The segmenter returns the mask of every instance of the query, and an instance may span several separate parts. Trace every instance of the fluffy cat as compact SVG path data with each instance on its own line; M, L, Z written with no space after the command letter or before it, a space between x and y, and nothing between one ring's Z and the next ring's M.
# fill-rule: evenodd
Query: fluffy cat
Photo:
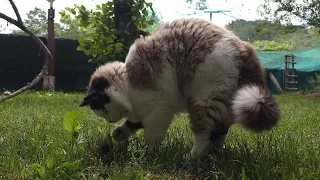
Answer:
M193 156L205 155L217 146L221 145L231 125L237 122L254 131L259 132L273 128L280 119L280 108L268 89L263 68L254 49L249 43L242 41L231 32L208 21L195 18L175 20L164 24L151 35L137 39L131 47L124 62L113 62L105 64L96 69L91 78L87 94L80 106L89 106L99 116L103 117L112 124L123 118L127 118L123 124L113 130L112 136L115 141L120 141L127 138L138 130L143 128L145 142L151 147L155 148L161 143L171 123L174 114L182 112L189 113L191 126L194 137L194 142L191 152Z

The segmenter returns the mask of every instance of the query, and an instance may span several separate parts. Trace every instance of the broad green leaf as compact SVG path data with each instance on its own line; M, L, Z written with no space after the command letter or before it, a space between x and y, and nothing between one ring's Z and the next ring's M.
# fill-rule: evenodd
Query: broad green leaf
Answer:
M71 9L70 13L74 15L76 15L76 10L75 9Z
M79 128L80 130L80 123L77 121L84 119L84 117L81 113L75 112L70 112L66 114L65 113L63 124L65 130L71 133L73 133L73 132L78 130Z
M109 7L113 7L114 3L111 1L110 1L106 3Z
M80 44L84 44L85 40L85 37L83 35L79 35L78 40Z
M70 12L73 10L72 8L68 7L65 8L65 9Z
M59 13L62 18L66 15L66 12L64 11L60 11Z
M79 45L76 50L80 51L84 51L84 47L81 45Z
M85 49L84 52L84 54L88 56L91 55L91 50L89 50Z
M106 38L108 44L111 43L115 42L114 41L113 38L109 36L109 37Z
M80 8L80 10L85 11L86 11L86 9L84 5L81 5Z
M124 52L122 48L117 48L115 51L115 53L120 54Z
M145 9L143 9L142 12L144 16L148 16L148 11Z
M153 3L152 2L146 3L148 2L145 3L147 7L152 7Z

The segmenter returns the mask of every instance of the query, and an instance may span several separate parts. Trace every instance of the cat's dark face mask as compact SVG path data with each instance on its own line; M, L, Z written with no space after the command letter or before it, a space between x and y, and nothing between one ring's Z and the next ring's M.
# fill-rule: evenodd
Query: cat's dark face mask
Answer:
M114 123L119 121L120 120L125 117L127 117L127 111L122 105L115 101L111 100L111 99L104 91L100 92L96 91L93 91L88 93L88 94L79 105L81 107L86 106L90 106L90 108L94 111L96 115L104 118L110 123Z
M93 110L105 110L105 104L111 103L110 102L110 97L106 95L106 94L102 92L92 91L93 92L89 93L88 94L84 99L79 106L81 107L86 106L91 106L89 107Z
M99 116L104 118L109 121L108 111L107 111L106 107L110 102L110 97L103 92L91 91L93 92L88 93L87 95L80 104L79 106L81 107L86 106L90 106L91 109Z

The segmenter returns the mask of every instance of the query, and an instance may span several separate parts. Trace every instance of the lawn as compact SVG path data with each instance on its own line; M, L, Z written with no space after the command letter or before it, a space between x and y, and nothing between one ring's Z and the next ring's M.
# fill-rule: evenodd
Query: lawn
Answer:
M51 94L29 92L5 102L0 103L0 179L133 179L320 179L320 100L311 100L300 97L297 93L275 96L282 107L282 119L278 126L271 131L260 134L253 133L238 125L233 126L227 136L225 147L215 154L199 159L185 159L183 155L190 151L193 137L190 129L187 115L177 115L165 141L158 152L145 154L143 150L143 140L142 131L138 132L136 136L130 138L127 143L110 146L102 146L107 141L109 133L117 124L109 124L104 120L98 117L88 108L79 108L78 106L84 95L59 93ZM78 121L81 126L72 126L74 131L67 131L66 119L76 118L76 114L64 117L68 112L78 112L84 116Z

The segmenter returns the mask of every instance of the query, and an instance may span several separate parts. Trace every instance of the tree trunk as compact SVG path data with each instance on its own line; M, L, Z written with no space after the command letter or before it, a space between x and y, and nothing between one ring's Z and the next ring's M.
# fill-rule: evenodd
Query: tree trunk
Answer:
M133 0L119 1L121 0L113 0L114 4L115 25L115 27L118 31L118 35L117 39L123 43L127 50L128 50L131 45L139 36L138 29L137 31L137 27L133 22L132 24L132 19L131 8L134 2ZM124 33L127 32L127 35L123 36Z
M46 58L45 61L47 69L43 77L43 90L47 91L52 92L55 90L55 86L54 67L54 58L55 44L54 25L54 9L52 8L51 7L48 11L48 37L47 46L52 56L52 60L49 56L44 57Z

